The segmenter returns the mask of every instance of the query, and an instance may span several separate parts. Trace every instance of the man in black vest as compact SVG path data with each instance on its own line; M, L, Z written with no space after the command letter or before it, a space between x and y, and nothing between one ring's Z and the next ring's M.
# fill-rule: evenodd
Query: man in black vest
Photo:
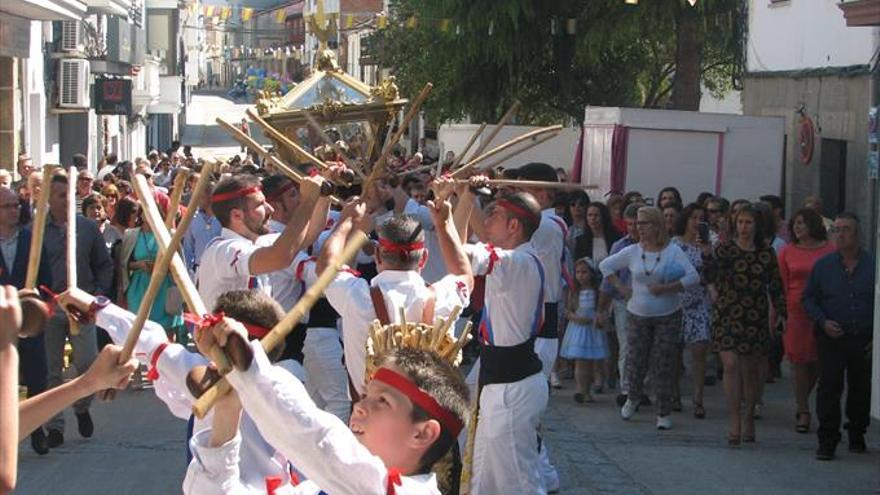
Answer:
M24 287L30 250L31 232L27 229L20 227L21 210L18 195L11 190L0 187L0 285L11 285L19 289ZM22 369L23 381L27 389L27 396L32 397L47 389L47 368L43 334L34 337L18 339L18 349ZM40 426L31 435L31 443L34 450L42 456L50 452L44 429ZM49 271L44 258L42 258L39 273L39 284L50 284Z

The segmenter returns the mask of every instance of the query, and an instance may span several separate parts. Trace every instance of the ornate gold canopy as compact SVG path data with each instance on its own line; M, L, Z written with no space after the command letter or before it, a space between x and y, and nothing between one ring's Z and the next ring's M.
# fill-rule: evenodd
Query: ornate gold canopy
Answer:
M263 119L290 139L313 149L323 144L321 136L316 136L308 126L307 112L326 130L334 129L340 140L344 141L355 156L369 162L377 157L382 144L375 145L379 136L384 136L389 124L408 100L400 98L394 78L385 79L378 86L370 86L349 75L339 68L334 51L328 48L328 39L336 30L336 26L323 13L323 1L318 0L316 14L309 19L309 28L319 41L311 75L282 97L260 93L256 103L257 111ZM294 156L287 154L284 147L275 143L282 157L293 163L297 161Z

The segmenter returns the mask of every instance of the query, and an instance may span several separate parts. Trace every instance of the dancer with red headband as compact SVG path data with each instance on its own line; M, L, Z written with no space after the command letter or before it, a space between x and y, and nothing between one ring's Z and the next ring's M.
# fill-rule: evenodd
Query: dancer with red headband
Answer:
M253 358L247 370L235 370L226 377L235 390L215 405L214 416L226 421L215 421L214 428L197 436L196 440L204 443L202 463L191 462L184 485L186 494L249 493L240 488L238 465L230 461L237 457L242 440L236 433L238 417L242 409L254 419L260 431L272 433L266 439L292 461L309 480L291 490L275 490L276 484L266 486L270 494L290 493L315 495L321 493L372 495L440 495L436 477L431 471L433 465L447 453L464 427L468 408L468 391L459 371L430 351L402 348L389 352L382 358L381 365L366 385L364 397L355 405L348 425L314 405L300 381L270 365L261 345L252 342ZM199 332L195 339L201 350L216 345L224 346L233 334L243 335L245 329L231 319Z
M352 401L365 392L365 347L371 322L377 318L382 324L401 323L400 310L404 310L406 321L433 324L436 318L447 318L456 306L466 308L473 283L470 267L452 223L449 203L440 198L437 203L429 203L437 231L441 253L429 253L424 244L424 233L418 221L406 215L395 215L375 226L379 238L374 253L378 274L369 283L350 271L342 271L325 291L328 301L341 316L345 360L350 379ZM373 230L371 217L366 214L366 205L358 200L345 205L340 223L326 241L316 262L306 266L303 273L307 283L313 283L334 258L340 255L348 237L356 228L365 232ZM449 274L433 284L427 285L420 273L429 255L442 256Z
M193 392L198 386L198 381L206 373L209 362L202 354L189 351L185 346L168 341L162 326L147 319L135 346L134 357L149 368L148 377L153 381L155 393L165 404L173 415L183 420L189 419L195 399ZM239 431L241 446L237 461L240 475L239 484L254 493L265 493L266 479L276 479L285 485L298 483L298 476L291 473L291 466L262 436L251 418L246 413L241 420ZM199 326L212 326L224 321L234 321L245 330L247 339L261 339L283 316L282 308L264 293L252 290L237 290L222 294L218 299L214 314L197 317ZM109 302L106 298L93 296L78 289L71 289L58 296L58 304L67 311L74 310L107 331L114 343L121 345L126 339L135 318L134 314ZM189 448L195 458L194 463L204 462L211 453L202 453L199 432L210 431L214 423L223 420L210 413L200 420L196 418L193 427L195 435L190 442ZM302 366L294 360L285 360L274 363L276 367L301 379L305 376ZM279 348L269 359L275 362L281 352Z
M284 230L273 241L261 240L261 236L269 233L267 225L273 210L267 203L258 178L251 175L236 175L221 180L214 190L212 197L212 208L222 227L221 235L213 240L204 251L197 274L197 285L201 296L208 307L213 307L219 295L230 290L256 288L271 295L268 273L291 265L297 252L314 242L323 227L329 207L329 198L319 196L322 177L306 177L300 185L300 206L290 218ZM330 174L338 173L334 168Z
M537 432L541 417L547 405L549 393L541 362L535 351L535 341L544 320L545 270L530 241L541 222L540 206L528 193L517 192L503 196L490 205L481 229L487 243L469 244L464 247L471 260L474 275L486 275L485 301L478 331L481 358L472 372L478 375L478 417L473 452L470 493L480 495L519 493L540 494L547 492L539 466L539 443ZM455 213L455 224L467 226L476 201L471 189L466 187L458 189L459 201ZM486 186L485 177L473 177L470 184L476 188Z

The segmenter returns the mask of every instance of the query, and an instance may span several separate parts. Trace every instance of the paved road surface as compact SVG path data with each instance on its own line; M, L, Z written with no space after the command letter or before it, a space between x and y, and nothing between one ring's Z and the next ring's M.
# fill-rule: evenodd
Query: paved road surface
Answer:
M868 437L870 454L849 454L844 443L838 450L838 460L822 463L812 458L816 445L815 434L802 435L794 432L794 404L787 380L767 386L765 417L757 423L757 443L738 449L727 448L723 396L720 386L708 387L705 402L709 418L694 420L687 396L685 412L675 414L673 431L657 432L652 411L639 412L631 422L620 421L612 394L598 395L596 404L576 405L571 398L573 384L568 380L565 389L553 392L546 422L547 437L552 459L561 472L563 494L737 494L747 495L864 494L875 493L880 475L880 429L874 424ZM171 416L150 390L124 392L112 403L95 403L93 410L96 427L95 437L88 440L79 439L71 412L66 444L45 457L36 456L25 441L20 448L19 494L178 494L185 469L184 450L185 423ZM194 145L197 155L200 151L228 155L238 151L222 131L212 124L217 115L232 121L240 120L244 108L216 95L197 95L182 142Z

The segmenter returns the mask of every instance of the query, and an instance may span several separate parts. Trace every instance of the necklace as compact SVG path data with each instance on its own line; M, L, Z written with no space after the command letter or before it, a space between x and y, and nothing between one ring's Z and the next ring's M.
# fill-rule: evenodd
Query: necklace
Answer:
M644 249L641 256L643 267L644 274L647 276L651 276L657 268L661 260L662 251L657 253L656 259L652 268L649 270L647 266L647 261Z

